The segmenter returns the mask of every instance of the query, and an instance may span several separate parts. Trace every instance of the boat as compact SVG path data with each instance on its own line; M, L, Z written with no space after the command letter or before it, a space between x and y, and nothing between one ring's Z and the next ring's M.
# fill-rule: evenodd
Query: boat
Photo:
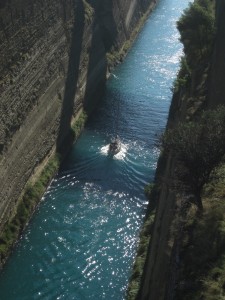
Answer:
M109 154L114 155L120 152L121 148L121 143L120 139L118 135L116 135L116 137L112 139L109 145L109 149L108 150Z

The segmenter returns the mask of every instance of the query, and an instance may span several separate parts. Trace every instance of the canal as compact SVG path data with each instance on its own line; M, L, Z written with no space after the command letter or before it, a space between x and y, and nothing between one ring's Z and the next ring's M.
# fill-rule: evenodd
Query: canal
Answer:
M0 300L35 299L73 299L77 300L96 299L109 299L120 300L124 299L138 241L138 236L147 206L144 190L146 184L153 181L159 150L156 146L157 134L162 132L166 125L171 98L171 86L178 70L182 48L176 28L176 22L189 1L185 0L161 0L142 30L122 65L118 66L108 81L105 95L59 172L52 182L44 196L32 220L23 235L0 276ZM107 146L111 137L118 133L122 141L122 151L112 158L107 155Z

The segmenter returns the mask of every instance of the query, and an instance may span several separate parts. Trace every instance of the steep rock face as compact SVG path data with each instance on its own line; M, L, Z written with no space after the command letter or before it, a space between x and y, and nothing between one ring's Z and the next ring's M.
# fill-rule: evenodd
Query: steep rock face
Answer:
M157 200L157 204L155 220L147 257L143 274L142 283L137 299L147 300L158 299L156 300L176 299L175 291L178 285L180 251L179 238L182 238L182 227L178 228L176 223L182 214L182 209L185 209L185 200L177 196L171 183L171 179L175 170L177 164L175 155L170 153L165 160L165 155L159 159L156 175L156 183L160 176L163 180L160 184L160 191ZM225 88L224 84L225 76L225 21L224 17L225 11L225 2L221 0L217 1L217 11L216 15L217 25L216 38L213 51L212 63L210 69L204 66L193 70L189 89L180 87L179 92L175 92L171 104L167 127L174 127L178 122L191 119L204 109L207 108L213 109L220 104L225 104ZM175 227L177 232L177 238L174 234ZM192 289L191 286L186 289Z
M225 41L224 36L225 38L225 17L224 19L225 11L225 2L222 0L218 0L217 3L216 16L217 14L217 28L218 28L216 36L215 46L212 65L211 76L211 80L209 88L210 89L209 98L209 106L214 107L219 104L225 104L225 90L224 86L225 78Z
M69 132L72 120L84 106L87 111L94 106L96 95L104 86L107 70L106 52L113 46L115 50L119 50L130 36L140 18L155 1L149 0L107 0L103 1L97 0L84 1L68 0L63 1L59 0L13 0L0 2L0 112L1 116L0 125L0 232L5 222L14 212L15 206L27 181L34 173L35 168L56 149L60 149Z

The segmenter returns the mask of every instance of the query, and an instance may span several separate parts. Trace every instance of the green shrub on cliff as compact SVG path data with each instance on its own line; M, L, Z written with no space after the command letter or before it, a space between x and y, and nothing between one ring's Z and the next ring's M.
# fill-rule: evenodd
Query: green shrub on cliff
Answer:
M180 39L184 46L184 52L186 56L187 62L191 69L195 68L197 63L207 62L210 55L212 51L212 47L214 39L215 31L214 21L215 17L214 16L213 1L207 0L197 0L192 3L189 6L184 12L182 16L178 22L177 21L177 26L181 36Z
M57 171L62 160L61 154L56 153L48 162L39 176L35 181L35 183L31 183L27 185L25 189L24 194L20 200L15 214L13 218L4 226L4 230L0 236L0 268L4 263L12 247L20 235L25 226L34 210L44 193L51 180ZM84 126L87 119L87 114L84 112L82 112L71 128L71 138L76 139L79 135Z
M180 69L176 79L175 80L173 85L172 92L176 92L182 87L187 87L188 83L190 82L191 76L191 71L187 63L186 57L184 56L182 56L180 62Z
M215 110L204 112L198 119L198 120L180 123L176 128L167 130L163 137L162 145L166 151L172 151L178 159L178 165L174 177L174 183L177 189L186 192L189 196L191 193L194 197L192 198L201 210L202 208L201 193L204 185L209 179L212 171L220 162L225 153L225 106L220 106Z
M78 137L87 120L87 114L84 112L82 112L79 117L74 123L72 126L72 130L75 140Z
M200 299L209 300L215 300L224 299L225 295L225 256L224 254L225 244L225 166L223 162L213 173L213 175L203 189L202 195L204 203L204 211L200 219L193 208L188 212L187 221L183 228L183 238L181 246L181 261L179 273L180 279L180 283L177 287L176 299L188 300L191 299L196 300Z
M23 196L17 208L17 211L14 217L5 225L4 230L0 237L0 267L4 262L7 257L10 250L14 243L21 233L21 232L28 221L37 204L41 198L49 183L51 179L57 171L59 167L60 161L60 156L56 154L53 158L49 160L48 164L44 168L35 184L29 184L26 188Z

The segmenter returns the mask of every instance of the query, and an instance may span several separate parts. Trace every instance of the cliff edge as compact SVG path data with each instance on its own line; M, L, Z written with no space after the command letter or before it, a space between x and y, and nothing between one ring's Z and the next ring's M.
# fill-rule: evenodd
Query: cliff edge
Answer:
M204 142L207 147L220 130L215 126L211 136L207 134L211 124L220 122L220 116L224 111L225 90L224 83L225 66L224 62L225 44L225 1L204 1L196 0L185 12L178 23L185 54L181 61L181 68L174 86L174 93L170 110L166 133L170 139L163 138L162 152L158 164L155 181L149 201L153 201L153 208L149 209L146 219L148 223L148 232L144 234L150 238L145 264L138 294L128 299L158 300L163 299L224 299L224 246L225 240L223 223L225 219L224 200L224 189L225 183L223 179L224 169L224 154L225 148L221 149L223 156L218 162L219 153L209 152L205 157ZM187 133L186 127L190 133L190 145L194 144L193 140L198 136L196 144L187 157L188 148L179 148L179 140L175 143L172 135ZM224 120L219 127L224 134ZM209 167L210 172L199 173L202 166L202 172ZM203 178L201 182L195 174L200 174ZM219 150L223 144L222 140L218 144ZM202 30L196 39L195 34L199 33L198 28ZM199 154L198 158L193 158L194 154ZM194 166L187 165L195 161ZM210 150L216 145L212 143ZM200 20L206 22L199 24ZM202 155L198 151L202 149ZM202 160L203 165L199 165ZM216 163L211 162L215 159Z

